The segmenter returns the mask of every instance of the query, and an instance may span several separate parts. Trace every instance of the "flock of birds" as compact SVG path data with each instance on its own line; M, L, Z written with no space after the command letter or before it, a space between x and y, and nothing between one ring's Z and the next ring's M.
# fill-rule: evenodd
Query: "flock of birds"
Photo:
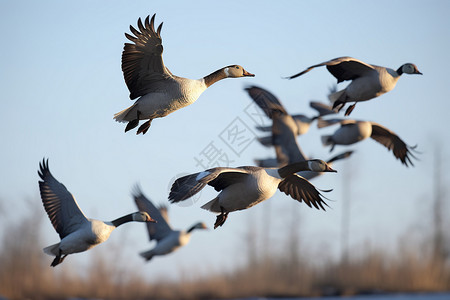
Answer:
M265 89L255 86L246 88L247 93L272 121L272 126L258 128L263 131L272 133L258 140L264 145L274 147L277 158L254 160L258 166L224 167L213 168L179 178L172 185L169 197L171 203L183 201L198 193L207 185L212 186L219 194L201 207L217 214L214 229L224 224L230 212L247 209L273 196L278 189L294 199L316 209L325 209L326 203L322 194L331 190L319 190L308 180L325 172L337 172L330 166L334 161L349 157L353 151L347 151L330 158L327 162L306 157L297 142L297 136L306 133L315 120L320 128L340 123L340 128L332 135L321 136L324 146L350 145L370 137L392 151L395 157L407 166L412 164L414 146L410 147L394 132L374 122L354 120L346 118L324 119L328 115L337 113L348 103L354 103L345 111L345 116L350 115L357 102L370 100L392 90L402 74L421 74L414 64L406 63L396 70L368 64L351 57L341 57L312 66L301 72L288 78L293 79L321 66L325 66L338 82L350 81L349 85L341 91L333 91L329 96L332 106L316 102L309 104L319 113L315 116L290 115L276 97ZM153 119L163 117L196 101L203 91L216 82L226 78L254 77L239 65L226 66L202 78L194 80L176 76L165 66L162 57L163 49L161 35L162 22L155 31L153 14L151 19L147 17L144 22L138 19L138 30L130 25L131 34L124 34L133 43L125 43L122 55L122 71L132 100L137 99L131 106L114 115L115 121L127 123L125 132L137 127L141 120L147 120L137 129L137 134L145 134L149 129ZM139 255L150 261L153 256L167 254L188 243L192 232L196 229L207 229L205 223L196 223L187 230L175 230L170 227L166 206L156 207L137 186L132 194L139 211L108 222L92 219L85 216L73 196L64 185L54 178L49 169L48 160L43 159L38 172L40 178L39 185L42 202L52 224L60 237L60 242L44 248L44 252L55 257L50 266L61 264L67 255L85 251L107 240L116 227L129 222L146 222L150 240L157 240L156 247Z

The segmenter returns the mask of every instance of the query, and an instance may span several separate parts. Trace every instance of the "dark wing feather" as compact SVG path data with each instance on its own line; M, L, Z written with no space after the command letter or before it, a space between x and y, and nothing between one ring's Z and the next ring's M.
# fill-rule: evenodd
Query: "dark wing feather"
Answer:
M82 212L73 196L62 183L58 182L51 174L48 165L48 160L44 159L40 164L40 169L37 173L43 181L39 181L39 185L42 202L49 218L53 226L59 235L61 239L80 228L80 226L89 221Z
M162 80L173 79L172 75L164 65L162 55L163 51L162 40L160 34L162 22L156 32L154 28L154 22L155 16L154 14L149 22L149 15L143 24L140 17L137 22L139 30L130 25L130 30L134 36L125 33L125 37L134 43L125 43L122 55L122 69L125 81L130 92L130 99L134 99L147 93L155 89L155 83Z
M290 196L294 199L303 202L310 207L314 206L316 209L320 209L325 210L324 206L329 206L323 201L323 196L309 181L302 177L296 174L288 176L282 180L279 184L278 189L286 194ZM330 191L329 189L324 192Z
M233 184L240 182L242 182L248 175L247 173L235 172L223 172L218 175L215 179L208 182L208 185L213 186L216 191L221 191L227 187Z
M169 196L169 202L174 203L179 202L187 199L198 193L207 184L214 187L218 191L219 191L229 185L234 183L243 177L248 175L244 169L238 168L217 167L201 172L189 175L179 178L173 183Z
M252 86L245 88L245 89L253 100L264 112L271 120L274 112L285 114L287 113L283 106L276 96L264 89L256 86Z
M416 147L411 147L407 145L404 141L400 139L400 137L393 132L386 128L381 125L372 122L372 131L371 138L375 140L385 146L388 150L392 150L395 157L401 160L402 164L408 167L410 165L414 166L411 160L411 157L418 159L410 152Z
M133 197L138 208L140 212L141 211L147 212L151 217L157 221L157 223L150 222L146 222L150 240L155 240L159 241L168 235L172 232L170 225L166 221L166 220L160 212L160 211L142 192L140 188L137 185L133 193Z
M292 79L298 77L308 72L317 67L326 66L330 73L337 79L338 83L347 80L352 80L368 72L375 72L375 70L372 66L352 57L340 57L318 64L314 65L299 73L287 78Z
M273 145L274 143L277 159L280 165L287 165L285 164L307 160L306 155L302 151L300 147L297 142L296 135L296 125L294 121L291 116L287 115L274 114L273 120L272 131Z
M201 172L193 174L187 175L179 178L173 183L169 194L169 202L174 203L179 202L187 199L193 196L202 190L206 186L206 182L198 182L196 178Z

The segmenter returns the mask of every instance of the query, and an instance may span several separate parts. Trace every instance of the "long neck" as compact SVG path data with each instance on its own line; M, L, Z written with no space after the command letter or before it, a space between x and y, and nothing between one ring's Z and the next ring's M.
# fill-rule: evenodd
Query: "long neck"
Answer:
M293 163L285 166L279 169L278 172L281 177L284 178L295 173L302 171L306 171L310 170L309 166L308 161L303 161L301 162Z
M403 66L400 66L396 71L399 76L403 74L403 69L402 71Z
M196 230L196 225L197 224L193 225L187 230L187 233L191 233L195 228Z
M205 85L208 87L215 83L216 82L223 79L227 77L225 71L224 73L224 69L222 68L204 77Z
M110 222L116 227L117 227L125 223L129 222L134 221L133 216L133 214L129 214L119 218L112 221Z

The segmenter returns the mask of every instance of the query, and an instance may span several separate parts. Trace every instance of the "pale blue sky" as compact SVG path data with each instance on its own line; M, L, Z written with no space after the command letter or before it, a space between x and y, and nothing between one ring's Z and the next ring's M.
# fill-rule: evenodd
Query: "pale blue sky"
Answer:
M0 205L20 216L28 197L38 202L38 162L48 156L51 171L75 196L82 209L89 217L108 220L136 210L130 194L133 185L139 181L145 194L156 202L166 203L171 180L180 174L197 172L202 168L195 162L211 142L233 161L232 166L253 165L253 159L274 155L273 151L253 142L238 155L229 148L221 138L221 134L236 118L255 132L253 120L245 112L251 101L242 88L251 83L266 88L276 94L291 113L312 114L309 100L324 100L335 79L323 68L291 81L282 79L311 65L340 56L352 56L369 63L396 68L407 62L415 63L424 76L403 76L393 91L374 100L356 106L352 118L375 121L393 130L410 145L418 144L420 161L412 168L406 168L383 147L371 139L349 148L357 151L350 161L334 165L339 173L323 176L312 181L318 188L335 190L328 194L331 208L326 213L312 210L280 193L268 201L243 212L232 213L223 228L195 234L189 246L165 258L157 258L141 270L149 278L176 274L193 266L201 272L211 267L217 270L243 261L239 256L244 247L244 236L249 226L261 233L265 228L263 217L269 210L271 215L271 250L281 251L293 210L298 212L300 237L308 250L331 255L338 254L342 206L342 189L345 171L351 169L352 229L350 244L358 247L365 242L393 249L397 238L409 229L415 230L414 237L429 232L433 186L432 181L434 144L442 145L442 170L449 167L448 119L450 86L448 77L450 45L450 3L446 1L234 1L212 3L208 1L77 1L70 3L58 1L0 1L0 35L3 41L0 62L0 87L3 123L0 129L2 162L0 188ZM222 80L206 91L196 103L165 118L155 120L146 136L136 136L134 132L124 133L124 125L112 121L113 114L131 105L120 67L121 53L129 25L156 12L156 23L165 22L162 31L165 64L175 75L198 79L228 64L240 64L257 77ZM107 251L125 239L128 243L123 250L131 267L142 262L136 253L150 248L144 225L131 224L116 231L107 243L91 251ZM187 207L170 205L170 215L174 228L185 228L200 220L212 226L215 215L198 208L216 194L210 189L205 189L196 202ZM320 135L332 132L336 128L314 129L298 140L306 154L325 159L347 148L338 146L332 154L320 144ZM44 216L43 231L46 245L59 239L41 208L35 213ZM60 268L68 268L89 259L93 252L70 256ZM448 182L448 175L444 174L444 183ZM50 263L52 258L42 255Z

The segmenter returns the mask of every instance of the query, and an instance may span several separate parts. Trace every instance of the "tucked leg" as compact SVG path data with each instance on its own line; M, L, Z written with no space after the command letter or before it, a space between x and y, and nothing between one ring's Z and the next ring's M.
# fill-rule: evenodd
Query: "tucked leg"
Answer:
M152 119L149 120L141 125L138 130L136 134L137 134L137 135L141 133L144 134L147 132L151 125Z
M228 216L228 211L227 213L221 205L221 214L218 215L216 219L216 221L214 225L214 229L215 229L220 226L222 226L225 222Z
M349 116L351 112L352 112L356 105L356 103L354 103L354 104L348 107L345 113L345 116Z
M137 119L135 119L129 122L128 123L125 129L125 133L126 132L134 128L139 124L139 120Z
M68 255L67 254L63 256L62 257L62 253L61 249L59 249L59 253L58 254L55 258L51 264L52 267L54 267L59 264L63 262L64 258Z
M332 109L335 110L335 108L338 113L345 105L345 102L344 102L340 100L336 100L333 104Z
M137 126L138 126L141 113L138 109L137 114L137 115L136 119L132 120L129 122L128 123L125 129L125 133L126 132L136 127Z

